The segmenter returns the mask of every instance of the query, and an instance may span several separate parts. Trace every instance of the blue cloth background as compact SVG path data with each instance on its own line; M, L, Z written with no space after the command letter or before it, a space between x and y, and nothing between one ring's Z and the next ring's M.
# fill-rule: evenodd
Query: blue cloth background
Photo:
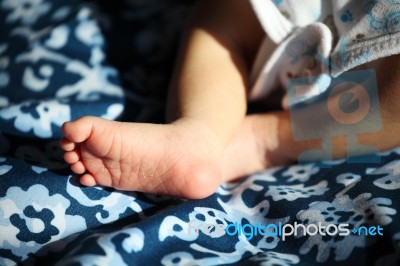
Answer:
M114 4L77 0L1 0L0 5L0 155L0 265L28 264L45 265L208 265L226 264L239 265L394 265L400 262L400 195L400 150L397 149L381 154L381 163L372 165L348 164L345 160L274 168L244 178L234 183L222 185L216 193L206 199L193 201L133 192L122 192L106 188L81 187L63 162L58 143L62 123L88 114L126 121L161 121L169 79L174 60L179 35L192 1L134 0L122 1L117 8ZM285 240L274 236L257 236L248 241L244 236L210 236L202 232L188 231L189 221L196 223L220 224L243 223L301 223L305 224L348 223L353 229L363 225L381 225L384 230L384 236L292 236Z

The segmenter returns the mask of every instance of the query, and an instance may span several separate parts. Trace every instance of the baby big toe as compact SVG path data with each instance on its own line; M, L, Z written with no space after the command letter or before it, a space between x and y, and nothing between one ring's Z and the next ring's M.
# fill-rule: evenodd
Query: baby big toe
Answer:
M82 117L84 118L79 118L78 120L71 122L65 122L62 126L62 130L65 137L72 142L79 143L83 142L84 141L90 136L92 129L93 123L93 119L95 118L89 117Z

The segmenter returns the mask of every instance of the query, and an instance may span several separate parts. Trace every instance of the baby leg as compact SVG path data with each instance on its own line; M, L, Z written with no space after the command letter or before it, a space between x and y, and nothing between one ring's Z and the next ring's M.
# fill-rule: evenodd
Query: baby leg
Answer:
M255 50L262 37L262 32L248 2L240 0L218 0L216 1L200 1L190 23L191 29L186 35L172 87L169 103L168 119L172 123L164 125L114 122L92 117L84 117L76 121L65 123L63 127L64 137L61 142L61 146L66 152L64 158L71 165L71 169L78 174L83 174L80 180L82 184L90 186L95 185L111 186L118 189L140 191L172 195L190 198L201 198L210 195L219 185L222 177L220 167L225 148L242 121L246 112L247 70L250 51ZM247 34L242 37L238 38L238 33Z

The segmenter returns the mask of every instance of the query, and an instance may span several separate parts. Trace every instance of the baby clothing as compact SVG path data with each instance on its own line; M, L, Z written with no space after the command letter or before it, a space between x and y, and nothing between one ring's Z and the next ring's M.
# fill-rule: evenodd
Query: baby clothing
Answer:
M271 91L280 87L285 88L288 79L307 76L319 76L320 78L335 77L348 70L359 65L381 58L400 53L400 0L286 0L250 0L262 27L267 34L261 46L251 73L252 91L250 96L252 100L267 96Z

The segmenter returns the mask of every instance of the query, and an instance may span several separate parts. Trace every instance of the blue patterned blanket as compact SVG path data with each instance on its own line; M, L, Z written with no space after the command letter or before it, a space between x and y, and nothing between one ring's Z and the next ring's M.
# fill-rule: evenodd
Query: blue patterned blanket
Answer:
M0 265L144 265L216 265L220 264L245 265L397 265L400 261L400 148L381 154L381 162L377 164L350 164L344 160L274 168L248 176L236 182L222 185L215 194L203 200L189 201L149 194L120 192L112 189L80 186L63 161L58 144L61 123L87 114L125 121L159 121L164 109L166 90L176 51L178 37L185 17L192 1L134 0L121 1L119 8L105 1L96 2L79 0L1 0L0 8Z

